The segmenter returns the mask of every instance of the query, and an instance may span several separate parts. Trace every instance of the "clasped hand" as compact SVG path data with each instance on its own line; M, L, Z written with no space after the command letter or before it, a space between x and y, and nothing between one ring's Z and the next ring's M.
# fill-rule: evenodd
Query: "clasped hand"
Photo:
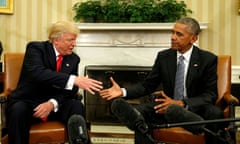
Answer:
M154 101L157 103L160 103L155 106L154 107L155 112L159 114L164 114L167 109L170 105L175 104L183 107L184 105L183 101L179 100L175 100L166 95L162 90L160 93L161 94L157 96L159 97L156 97Z
M36 118L38 118L42 119L48 117L48 116L53 109L54 109L54 105L49 101L42 103L37 106L34 110L34 114L32 115Z

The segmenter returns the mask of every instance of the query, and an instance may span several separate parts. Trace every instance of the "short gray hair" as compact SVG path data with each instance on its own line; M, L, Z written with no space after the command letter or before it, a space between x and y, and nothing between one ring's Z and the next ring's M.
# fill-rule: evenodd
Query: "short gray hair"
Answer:
M188 26L188 31L193 34L196 35L198 35L201 31L200 26L197 20L194 19L189 17L184 17L186 18L182 18L176 21L176 23L179 23L184 24Z

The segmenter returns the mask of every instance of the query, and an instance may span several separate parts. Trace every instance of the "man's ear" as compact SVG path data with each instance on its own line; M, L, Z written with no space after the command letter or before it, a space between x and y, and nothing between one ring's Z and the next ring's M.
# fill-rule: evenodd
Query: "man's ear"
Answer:
M192 38L191 42L192 44L196 42L198 39L198 35L193 35Z

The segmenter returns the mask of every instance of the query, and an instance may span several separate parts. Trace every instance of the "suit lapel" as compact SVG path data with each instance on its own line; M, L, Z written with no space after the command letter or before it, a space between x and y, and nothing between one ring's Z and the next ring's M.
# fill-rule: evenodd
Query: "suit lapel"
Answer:
M166 61L167 65L167 68L169 76L170 81L172 86L174 87L175 83L176 68L177 66L177 55L176 51L172 50L169 54L169 56L167 56L167 63Z
M48 59L51 69L55 71L56 69L56 55L52 44L48 42L47 45L47 49L46 49L48 57ZM67 56L63 56L63 59L61 67L60 72L66 73L70 73L72 71L73 63L72 65L71 55Z
M47 48L46 49L47 53L46 51L48 61L49 61L50 66L52 70L56 70L56 55L54 51L54 49L52 43L47 42Z
M198 75L198 71L200 64L199 59L199 55L198 48L194 46L193 49L192 54L191 56L189 65L188 70L186 82L186 85L187 89L188 89L190 85L191 84L193 79L195 76L196 75Z
M70 73L72 71L73 67L73 63L71 62L74 60L71 60L71 55L69 56L64 56L63 59L61 69L60 71L64 73Z

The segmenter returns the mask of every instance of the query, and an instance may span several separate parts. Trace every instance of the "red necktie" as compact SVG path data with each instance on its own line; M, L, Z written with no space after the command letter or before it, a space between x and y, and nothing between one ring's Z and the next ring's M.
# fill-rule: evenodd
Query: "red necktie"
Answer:
M61 68L62 60L63 59L62 55L58 55L58 57L56 63L56 71L59 72Z
M41 121L46 122L47 121L47 117L41 119L43 120Z

